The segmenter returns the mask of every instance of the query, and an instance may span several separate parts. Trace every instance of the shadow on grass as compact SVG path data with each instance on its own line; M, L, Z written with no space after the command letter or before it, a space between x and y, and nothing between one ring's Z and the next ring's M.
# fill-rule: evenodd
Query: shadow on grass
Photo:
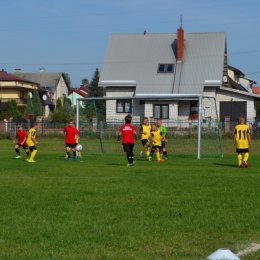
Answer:
M237 165L232 164L220 163L215 163L216 166L220 166L227 167L237 168Z

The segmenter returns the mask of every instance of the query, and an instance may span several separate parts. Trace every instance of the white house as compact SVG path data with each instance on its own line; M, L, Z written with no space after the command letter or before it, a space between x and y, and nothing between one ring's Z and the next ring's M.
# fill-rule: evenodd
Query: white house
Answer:
M226 36L225 32L193 33L184 33L183 29L179 28L176 33L172 33L116 34L110 35L109 37L99 82L99 86L106 87L106 96L109 97L135 96L139 94L149 95L150 94L200 94L204 96L210 96L216 99L218 115L221 121L229 120L236 121L239 114L245 114L247 121L253 121L256 114L255 101L259 100L259 96L248 91L240 85L241 89L236 89L229 82L227 58L228 58ZM188 120L191 111L198 109L197 101L193 100L176 100L160 101L148 100L132 103L131 101L122 99L107 101L107 109L106 114L107 120L122 119L125 115L134 111L134 116L141 120L143 116L155 118L162 118L166 121L171 121Z

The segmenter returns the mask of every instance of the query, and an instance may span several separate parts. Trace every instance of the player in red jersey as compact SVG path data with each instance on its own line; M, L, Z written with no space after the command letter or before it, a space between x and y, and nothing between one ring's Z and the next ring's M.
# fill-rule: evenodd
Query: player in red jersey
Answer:
M17 154L18 155L14 158L19 159L23 157L21 155L19 149L22 145L23 150L24 149L28 156L29 156L29 152L28 147L26 143L26 139L27 137L26 133L23 129L23 127L22 125L18 125L18 129L16 133L16 137L13 142L13 143L17 143L16 144L14 147L15 150Z
M66 150L68 157L68 161L71 161L70 154L70 149L72 149L74 156L74 160L77 160L76 151L75 147L76 149L77 142L75 137L78 136L79 132L75 127L73 120L69 120L69 124L66 126L62 132L62 133L66 133L65 140L65 144Z
M120 140L120 136L122 136L122 143L124 151L126 154L128 162L127 166L132 166L134 165L133 160L133 154L134 140L133 135L135 135L136 139L137 140L138 140L138 136L136 130L134 126L130 124L132 119L133 118L129 115L128 114L125 118L125 124L121 126L121 127L118 134L118 143Z

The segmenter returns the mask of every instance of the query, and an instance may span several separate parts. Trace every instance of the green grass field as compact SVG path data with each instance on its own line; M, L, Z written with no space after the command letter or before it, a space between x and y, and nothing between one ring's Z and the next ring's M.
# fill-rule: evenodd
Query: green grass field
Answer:
M223 145L224 157L220 158L196 160L196 154L190 155L187 149L191 147L192 153L197 141L174 140L169 148L169 158L165 163L147 162L142 158L135 156L135 167L126 167L127 161L120 144L110 141L105 144L106 154L100 155L99 140L80 140L84 147L83 159L69 162L64 159L65 154L63 140L39 139L38 152L35 158L36 163L28 163L22 159L16 160L12 140L1 140L0 197L1 212L0 217L0 259L17 259L21 260L38 259L190 259L203 259L219 248L228 248L235 253L247 247L252 243L260 243L260 187L259 153L260 141L254 140L250 153L249 164L250 168L237 169L237 158L231 140L224 140ZM241 260L260 259L260 251L245 256L241 256ZM185 147L187 154L179 154L177 147ZM140 147L139 141L135 150L135 155ZM25 153L21 150L24 157Z

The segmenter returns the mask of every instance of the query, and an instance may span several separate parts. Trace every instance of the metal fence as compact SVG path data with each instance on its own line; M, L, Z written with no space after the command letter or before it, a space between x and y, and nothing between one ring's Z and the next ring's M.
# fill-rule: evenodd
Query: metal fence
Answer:
M119 128L124 122L120 120L120 121L107 122L103 121L98 122L95 120L92 122L80 122L79 129L82 137L98 137L108 138L116 136ZM197 131L198 125L198 120L189 120L185 121L176 121L168 122L164 124L168 131L168 135L172 137L192 137L196 138ZM201 126L202 124L202 135L203 135L215 133L220 135L220 137L225 134L226 136L228 135L232 136L233 130L237 123L238 122L224 122L212 120L203 120ZM43 137L51 135L59 134L63 129L66 123L58 123L46 121L40 118L37 121L37 135ZM6 132L11 134L12 137L14 137L17 130L17 125L22 125L25 131L29 130L31 126L30 120L21 119L23 120L10 120L0 121L0 132L2 133ZM251 130L252 135L258 135L260 131L254 128L254 122L246 122ZM133 124L137 130L141 127L141 122L134 122Z

